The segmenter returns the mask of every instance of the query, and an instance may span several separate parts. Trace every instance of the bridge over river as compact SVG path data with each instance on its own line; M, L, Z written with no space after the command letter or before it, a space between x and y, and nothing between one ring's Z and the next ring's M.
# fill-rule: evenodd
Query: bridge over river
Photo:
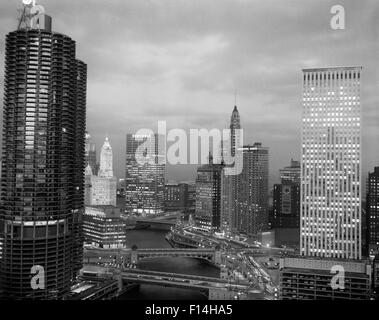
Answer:
M137 264L139 260L146 258L167 257L188 257L206 260L214 264L219 265L221 262L221 252L211 248L188 249L174 248L150 249L113 249L87 248L84 252L84 263L95 263L99 262L104 263L122 263L129 262L127 263Z

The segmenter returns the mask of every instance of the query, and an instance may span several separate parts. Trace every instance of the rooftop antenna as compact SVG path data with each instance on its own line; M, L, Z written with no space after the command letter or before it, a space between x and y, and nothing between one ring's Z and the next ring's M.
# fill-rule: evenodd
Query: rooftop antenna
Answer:
M36 0L22 0L23 5L23 9L19 9L20 14L18 24L18 30L24 28L28 29L32 28L32 22L34 18L41 14L44 14L45 10L43 6L36 4Z
M235 99L235 107L237 104L237 91L235 88L234 95L234 99L235 97L234 101Z

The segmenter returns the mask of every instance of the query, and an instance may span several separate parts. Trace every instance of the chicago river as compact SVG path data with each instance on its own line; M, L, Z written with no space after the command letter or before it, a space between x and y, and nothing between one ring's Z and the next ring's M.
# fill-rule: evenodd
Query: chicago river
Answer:
M216 267L205 261L191 258L179 258L164 257L158 258L145 259L139 262L139 268L147 270L166 272L181 273L218 278L220 274L220 270ZM125 300L164 299L207 299L199 291L175 288L168 288L152 285L140 285L140 287L127 292L118 299ZM131 248L134 244L139 248L171 248L170 244L166 241L165 236L168 231L164 230L154 229L150 229L131 230L127 232L127 243Z

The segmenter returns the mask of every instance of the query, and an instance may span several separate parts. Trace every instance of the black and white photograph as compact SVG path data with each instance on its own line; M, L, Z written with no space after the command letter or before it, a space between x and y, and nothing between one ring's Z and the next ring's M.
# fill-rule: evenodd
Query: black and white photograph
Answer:
M264 302L265 310L309 300L348 301L375 301L379 296L379 0L0 0L0 100L2 129L0 139L0 310L9 303L26 303L30 306L48 300L71 305L72 301L95 300L138 309L133 319L208 317L233 318Z

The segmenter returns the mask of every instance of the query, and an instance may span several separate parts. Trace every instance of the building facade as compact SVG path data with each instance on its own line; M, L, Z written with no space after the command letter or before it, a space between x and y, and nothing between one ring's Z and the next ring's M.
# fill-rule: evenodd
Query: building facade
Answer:
M165 186L165 192L164 197L165 209L166 211L175 210L186 210L189 208L187 207L188 201L188 184L182 183L166 183Z
M272 213L270 221L271 227L275 233L275 245L280 246L285 245L298 247L300 243L300 162L291 160L291 165L279 170L281 179L281 184L275 184L273 190L273 196Z
M221 224L221 178L223 170L223 165L219 164L214 164L211 156L210 155L209 164L199 167L197 171L196 188L196 199L195 220L196 226L206 231L219 231Z
M96 247L108 249L117 248L126 248L126 222L120 218L121 210L118 208L111 206L87 206L85 209L85 213L83 217L83 223L84 239L85 243Z
M92 171L93 175L97 175L98 173L98 168L99 166L97 162L96 143L92 142L90 134L86 131L85 140L85 167L90 166Z
M346 300L369 300L371 296L372 274L372 267L370 261L350 261L343 259L313 258L299 257L287 257L280 259L279 263L280 273L279 280L280 284L279 299L284 300L335 300L339 299ZM340 272L343 277L339 279L335 278Z
M303 99L301 179L301 254L308 256L361 259L361 121L360 84L362 67L345 67L343 68L332 68L310 69L303 70Z
M85 205L93 206L94 205L107 205L116 206L117 200L117 178L113 176L113 155L111 146L108 137L106 137L101 151L100 160L100 168L97 175L93 174L90 164L87 165L85 172Z
M250 237L258 237L260 233L267 230L268 226L268 182L269 150L260 143L256 143L252 145L247 145L242 148L243 158L243 166L242 173L237 176L236 194L237 204L236 214L237 228L238 232L246 235Z
M223 232L230 235L239 232L239 225L237 211L237 201L238 175L226 175L225 172L226 168L225 168L222 175L221 180L221 228ZM222 163L227 156L235 157L235 163L230 165L225 165L225 167L236 167L238 165L243 165L240 163L236 163L240 160L236 157L236 151L241 146L243 137L241 137L241 121L239 112L237 106L234 106L230 119L230 126L229 124L230 133L229 142L223 141L223 145L221 147L221 161Z
M369 173L368 182L367 194L366 209L367 241L370 254L379 254L379 167L375 167L374 171L371 173Z
M127 213L146 215L155 215L164 212L164 196L165 174L165 165L163 160L163 154L159 154L159 146L160 140L158 134L144 135L127 134L126 141L126 164L125 187L125 208ZM144 163L139 163L137 157L142 157L148 160Z
M301 171L301 167L300 162L295 160L291 159L290 165L279 170L280 178L282 183L286 181L292 182L296 184L300 185Z
M110 178L114 177L113 172L113 152L108 137L106 137L100 153L100 163L99 174L98 172L99 177Z
M61 299L69 292L71 283L82 266L83 252L82 216L84 211L84 187L86 90L86 65L75 57L75 42L68 36L51 31L51 17L42 14L29 18L25 15L19 29L6 35L5 66L5 90L4 94L0 229L0 285L4 299ZM41 266L45 274L45 287L34 291L31 284L31 270L33 266ZM26 12L32 9L28 6Z

